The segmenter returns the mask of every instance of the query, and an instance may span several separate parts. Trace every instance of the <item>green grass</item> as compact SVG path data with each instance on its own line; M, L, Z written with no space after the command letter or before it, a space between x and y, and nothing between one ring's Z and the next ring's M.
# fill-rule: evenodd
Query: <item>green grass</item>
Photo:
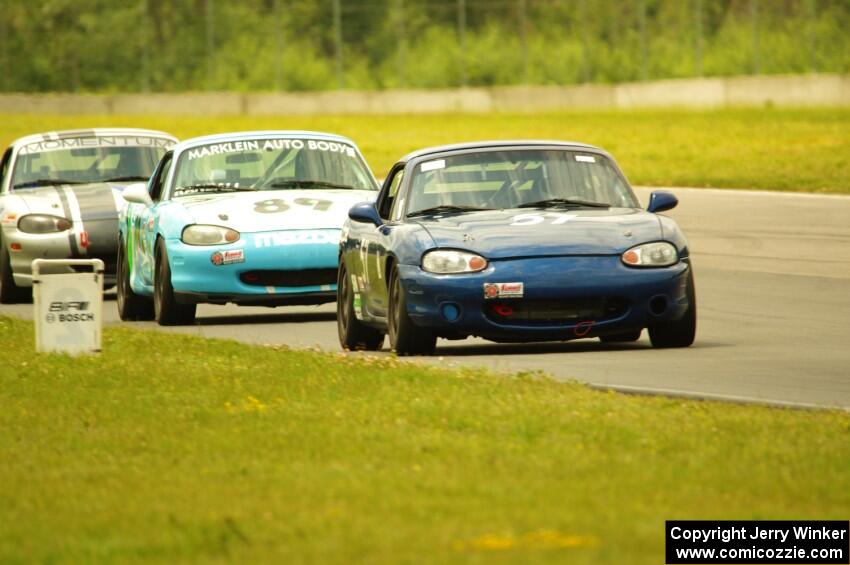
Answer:
M492 114L275 117L248 117L40 116L0 115L0 141L4 144L23 134L60 129L112 125L150 127L167 130L182 138L217 132L259 129L310 129L342 133L357 141L378 176L384 176L395 159L412 150L431 145L481 139L532 138L567 139L595 144L606 148L617 158L632 183L642 185L749 188L844 193L850 193L850 109L817 109L795 110L769 108L704 111L596 111L526 114Z
M658 563L662 561L664 519L845 519L850 510L850 414L835 412L796 411L596 392L577 384L560 384L532 375L502 377L468 369L458 372L378 358L265 348L175 335L107 328L102 355L82 358L33 354L32 323L0 317L0 531L0 562L216 561L348 563L493 562Z

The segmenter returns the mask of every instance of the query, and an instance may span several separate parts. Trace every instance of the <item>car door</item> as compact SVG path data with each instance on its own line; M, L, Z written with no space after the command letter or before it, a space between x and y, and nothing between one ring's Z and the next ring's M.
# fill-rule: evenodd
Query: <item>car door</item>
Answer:
M5 192L4 188L6 185L6 178L11 169L11 165L12 147L9 147L4 153L0 162L0 193Z
M364 258L364 277L368 291L367 296L367 306L373 315L386 318L388 308L387 259L392 250L390 243L394 232L398 229L404 204L403 190L405 170L405 165L398 165L390 173L385 184L387 189L383 191L376 204L379 215L383 221L382 225L367 232L361 242L361 253Z
M152 200L152 204L148 206L134 205L135 216L131 219L133 223L132 228L134 236L130 239L135 242L134 256L140 267L138 272L145 284L152 285L154 280L156 232L156 221L159 208L163 205L162 198L173 160L173 152L169 151L164 155L149 182L148 190Z

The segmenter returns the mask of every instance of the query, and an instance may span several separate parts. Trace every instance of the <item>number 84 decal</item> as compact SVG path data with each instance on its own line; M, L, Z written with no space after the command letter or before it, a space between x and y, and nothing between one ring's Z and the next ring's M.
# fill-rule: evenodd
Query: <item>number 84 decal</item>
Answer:
M254 203L254 211L260 213L267 213L271 214L284 212L292 208L285 200L279 199L268 199L259 201ZM317 211L327 211L333 205L332 201L319 199L307 198L298 198L294 200L294 205L309 207Z
M551 212L552 213L538 214L521 214L513 217L513 220L510 226L526 226L544 223L547 218L551 219L550 223L553 225L558 225L563 224L576 217L578 217L574 214L566 214Z

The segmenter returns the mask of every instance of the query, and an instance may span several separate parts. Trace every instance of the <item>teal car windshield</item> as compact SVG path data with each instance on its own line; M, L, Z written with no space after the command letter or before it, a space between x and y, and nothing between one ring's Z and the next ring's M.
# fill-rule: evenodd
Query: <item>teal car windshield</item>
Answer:
M135 181L148 179L166 150L173 142L167 139L135 136L104 136L98 137L40 141L24 145L19 151L14 167L11 183L12 189L22 189L55 184L80 184L113 181Z
M361 157L354 147L346 143L330 140L281 138L228 141L189 148L181 153L175 175L173 196L180 196L202 190L229 189L234 190L333 189L377 190L377 185Z
M417 165L413 173L407 208L408 215L432 211L458 210L505 209L541 206L638 207L638 203L623 177L605 156L595 153L567 150L538 150L534 149L476 152L431 159Z

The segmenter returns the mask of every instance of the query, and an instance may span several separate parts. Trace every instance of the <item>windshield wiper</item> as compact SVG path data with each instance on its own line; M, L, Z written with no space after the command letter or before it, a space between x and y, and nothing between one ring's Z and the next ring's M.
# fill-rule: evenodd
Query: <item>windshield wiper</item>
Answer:
M285 181L275 182L268 185L264 185L263 188L279 188L283 189L290 188L305 188L309 189L316 188L331 188L340 189L357 190L357 188L351 186L328 181L316 180L289 180Z
M419 210L407 214L407 217L412 217L436 214L447 212L460 212L479 211L494 210L494 208L486 208L462 205L441 205L433 207Z
M516 207L519 208L537 208L560 207L582 207L605 208L611 208L610 204L575 199L555 198L537 201L522 204Z
M12 189L37 187L42 186L56 186L63 185L86 184L85 182L79 181L74 181L59 179L49 179L39 179L20 183L12 186Z
M248 191L253 192L258 189L247 187L228 186L224 184L210 183L200 183L179 187L174 190L174 194L181 192L200 192L204 191L221 192L231 192Z
M98 182L115 182L138 181L145 181L149 180L149 177L138 175L128 175L126 176L122 176L105 179Z

